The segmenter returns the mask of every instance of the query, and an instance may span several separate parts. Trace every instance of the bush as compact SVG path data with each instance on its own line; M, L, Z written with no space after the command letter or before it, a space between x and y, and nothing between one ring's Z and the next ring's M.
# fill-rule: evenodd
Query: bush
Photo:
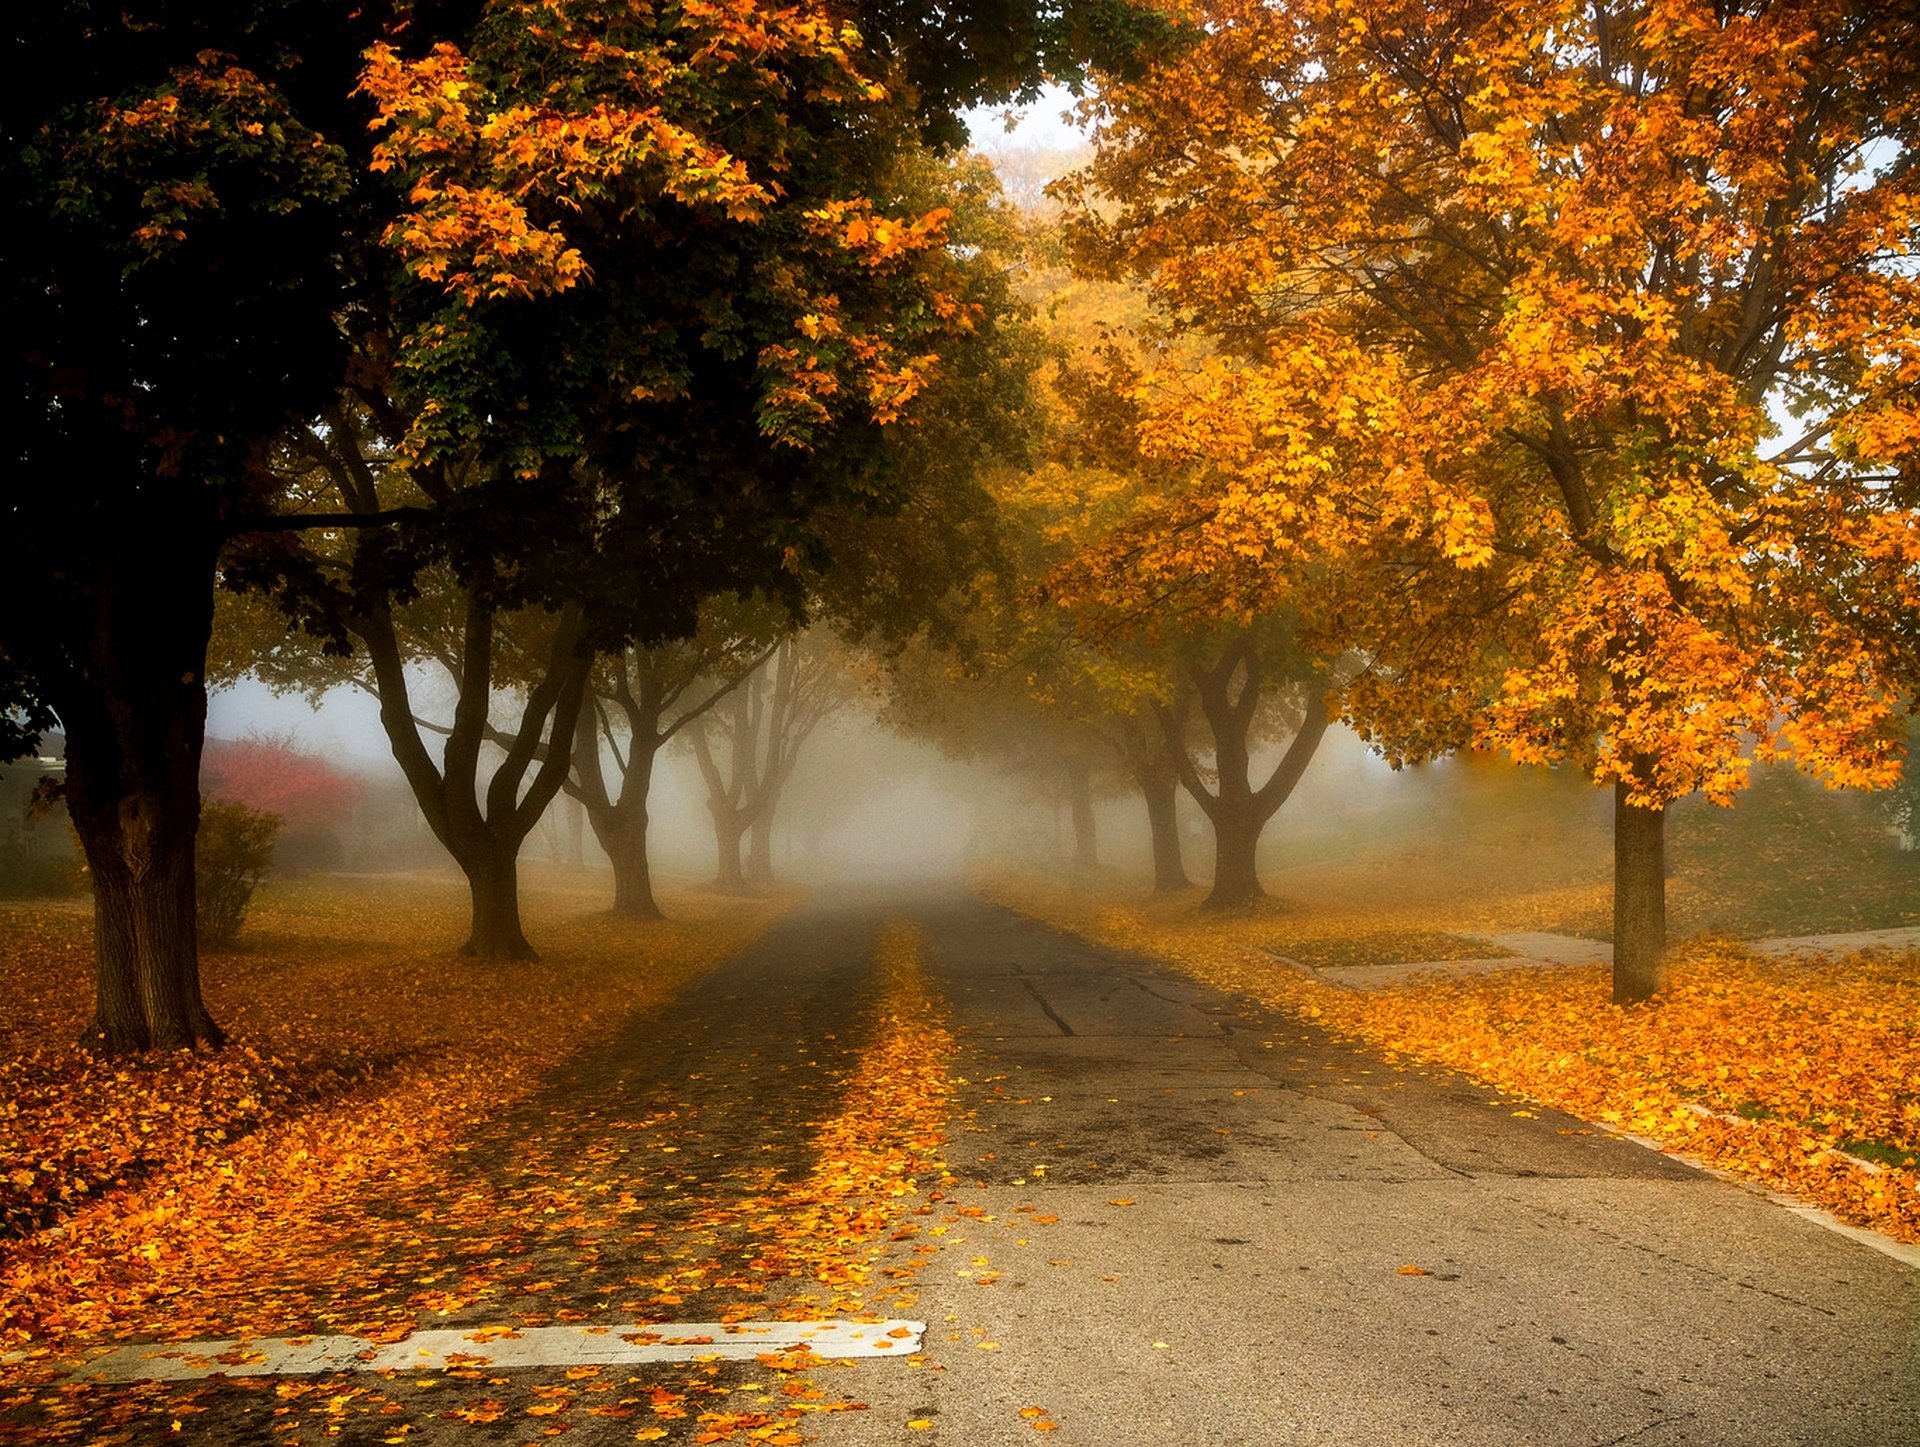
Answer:
M281 824L280 816L222 800L207 800L202 807L196 854L196 892L199 940L204 944L217 945L231 941L241 928L254 891L273 863L275 841Z

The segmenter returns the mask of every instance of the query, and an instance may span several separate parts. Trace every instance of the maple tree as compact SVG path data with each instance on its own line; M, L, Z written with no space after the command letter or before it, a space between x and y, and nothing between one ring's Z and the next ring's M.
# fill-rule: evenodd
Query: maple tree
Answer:
M1145 418L1134 394L1143 364L1156 355L1171 365L1192 364L1190 349L1170 347L1139 295L1119 288L1060 283L1051 310L1063 360L1054 382L1057 416L1050 464L1023 479L1007 503L1028 529L1032 598L1041 608L1037 637L1055 636L1055 664L1041 671L1045 691L1058 691L1061 662L1078 676L1082 708L1141 792L1147 806L1158 893L1186 885L1175 818L1175 791L1183 787L1210 821L1216 861L1207 908L1234 908L1261 898L1256 859L1260 837L1305 772L1330 722L1325 699L1345 661L1325 630L1308 642L1301 621L1302 607L1325 604L1326 585L1313 566L1257 567L1241 556L1213 559L1196 571L1189 556L1169 558L1162 539L1185 530L1171 519L1168 497L1180 498L1184 472L1143 446ZM1257 750L1281 736L1288 745L1263 778L1255 780Z
M1147 580L1255 560L1281 574L1313 556L1333 559L1340 635L1370 662L1336 705L1392 758L1414 758L1476 740L1530 761L1573 759L1616 793L1615 999L1645 999L1661 979L1665 808L1695 790L1723 802L1740 789L1752 758L1784 756L1840 785L1886 786L1898 775L1900 716L1916 677L1920 340L1914 11L1851 0L1425 3L1393 0L1226 0L1191 7L1201 37L1138 80L1102 87L1096 159L1072 187L1081 256L1147 279L1171 314L1212 341L1210 357L1139 379L1142 446L1187 474L1136 569Z
M263 492L259 453L276 431L318 404L337 380L341 349L333 319L350 283L358 118L350 98L360 50L380 24L377 6L342 15L331 5L276 0L230 11L91 4L15 7L7 37L15 72L0 103L0 242L8 337L6 526L0 529L0 742L13 753L56 722L68 739L66 801L87 857L96 903L97 1008L86 1034L101 1048L118 1051L221 1040L201 995L194 941L193 846L205 712L204 661L218 548L256 512Z

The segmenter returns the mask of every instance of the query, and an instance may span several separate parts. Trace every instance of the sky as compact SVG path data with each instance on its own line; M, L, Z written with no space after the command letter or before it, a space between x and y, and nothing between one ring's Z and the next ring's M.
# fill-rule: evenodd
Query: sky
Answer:
M1041 99L1026 107L980 107L968 112L966 118L975 148L988 154L1012 150L1049 150L1070 148L1085 141L1085 135L1068 113L1075 103L1074 97L1062 86L1048 86ZM1017 121L1010 132L1003 121L1010 114Z

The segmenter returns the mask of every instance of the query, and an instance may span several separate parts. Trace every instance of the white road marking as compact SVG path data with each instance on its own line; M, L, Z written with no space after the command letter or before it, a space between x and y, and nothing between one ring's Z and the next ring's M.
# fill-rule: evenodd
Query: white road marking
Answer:
M768 1353L801 1351L821 1359L908 1356L919 1350L925 1323L901 1320L870 1322L821 1320L807 1321L682 1322L502 1329L482 1327L417 1331L400 1342L384 1344L351 1335L135 1344L108 1348L71 1369L69 1379L97 1381L173 1380L395 1370L442 1370L452 1367L513 1368L751 1358Z

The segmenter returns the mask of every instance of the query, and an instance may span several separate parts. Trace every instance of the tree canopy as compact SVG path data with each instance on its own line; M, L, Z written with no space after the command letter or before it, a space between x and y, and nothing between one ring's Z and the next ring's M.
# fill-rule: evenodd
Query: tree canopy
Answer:
M1841 784L1886 785L1899 772L1901 717L1916 676L1914 609L1920 601L1920 468L1916 18L1911 8L1830 0L1623 4L1227 0L1195 7L1204 37L1134 82L1103 87L1097 157L1072 187L1083 259L1148 279L1163 304L1217 348L1202 366L1140 380L1144 448L1188 469L1138 567L1147 578L1253 558L1280 570L1310 552L1336 559L1347 580L1337 626L1373 660L1340 706L1393 757L1410 757L1477 739L1534 762L1571 758L1620 790L1624 822L1653 830L1665 804L1696 790L1723 801L1741 786L1751 758L1783 754ZM1658 918L1620 919L1623 998L1644 995L1656 979Z

